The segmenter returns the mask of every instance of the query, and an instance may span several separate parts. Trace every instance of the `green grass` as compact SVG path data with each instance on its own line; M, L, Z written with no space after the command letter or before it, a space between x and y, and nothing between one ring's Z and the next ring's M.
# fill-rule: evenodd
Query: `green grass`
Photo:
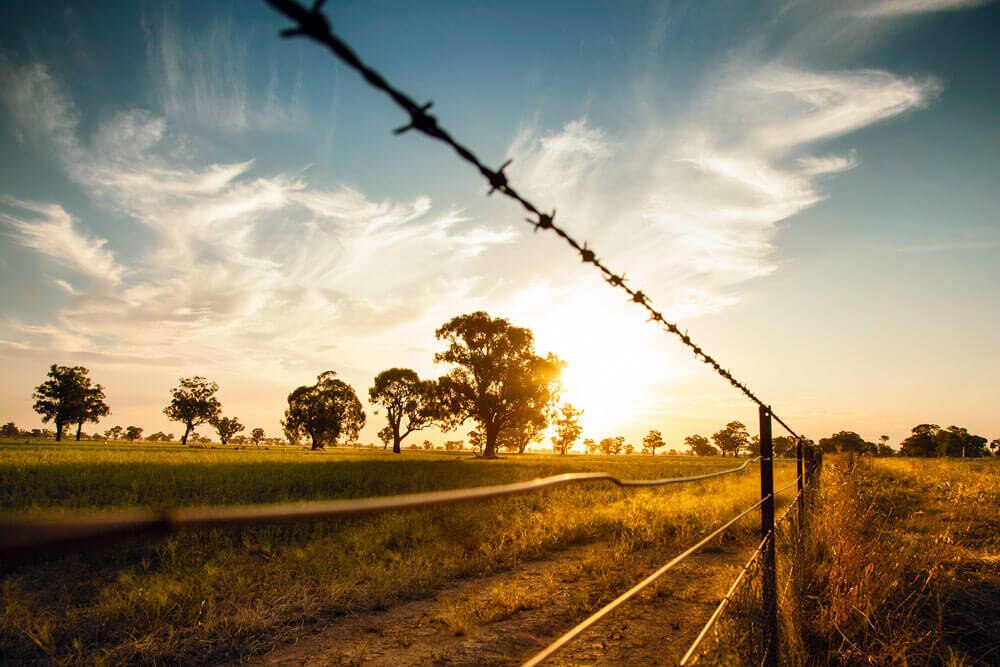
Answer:
M199 532L100 549L23 565L3 578L3 607L0 611L0 656L4 662L115 663L201 663L256 655L313 623L353 610L377 609L422 596L454 579L492 572L572 545L611 541L622 554L658 547L666 557L755 500L759 492L755 465L747 472L714 480L656 490L625 490L599 483L561 488L513 498L352 520ZM90 508L152 507L343 498L501 483L566 472L605 470L624 477L645 478L695 474L732 467L736 461L722 458L514 455L499 461L474 460L470 455L408 451L399 457L379 450L339 449L323 452L214 448L193 450L175 445L76 443L17 444L0 444L0 507L7 511L66 512ZM755 522L747 520L728 540L751 540ZM794 467L783 461L778 470L779 485L792 478Z

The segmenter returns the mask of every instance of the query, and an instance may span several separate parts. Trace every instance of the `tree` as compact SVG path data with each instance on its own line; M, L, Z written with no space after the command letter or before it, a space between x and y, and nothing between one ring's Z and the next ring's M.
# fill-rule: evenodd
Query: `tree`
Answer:
M598 447L602 454L609 455L616 455L621 454L624 448L625 440L624 436L617 436L615 437L605 438L600 441Z
M998 455L998 448L1000 448L1000 438L991 441L989 445L990 450L992 451L993 455Z
M100 417L109 414L110 410L104 401L104 391L101 385L92 385L87 368L80 366L71 367L52 364L47 375L48 379L36 388L33 394L34 404L32 408L42 416L42 423L54 421L56 441L60 441L65 428L71 424L78 424L77 439L79 441L83 423L87 421L97 422Z
M772 439L773 452L775 456L782 457L796 457L797 453L797 440L790 436L777 436Z
M531 419L501 431L498 438L497 445L506 449L511 452L523 454L529 444L533 442L540 442L548 425L546 411L535 419Z
M535 354L533 333L528 329L512 326L507 319L490 317L487 313L480 311L452 318L435 332L437 338L448 343L447 349L435 355L435 361L454 365L452 370L438 381L441 410L439 419L446 428L453 428L471 419L479 425L484 437L483 458L495 458L498 439L502 431L520 426L543 417L550 404L556 399L562 364L553 354L542 358Z
M937 434L941 428L935 424L921 424L911 428L911 435L900 442L900 454L904 456L919 457L932 457L937 455Z
M235 417L230 418L220 416L211 420L211 424L218 433L221 445L226 445L237 434L245 430L245 426Z
M117 440L121 438L125 430L120 426L117 425L105 431L105 438L115 440Z
M936 436L938 443L937 453L941 456L956 457L981 457L987 455L987 438L971 434L966 428L953 425L939 431Z
M444 442L444 447L445 451L461 451L463 447L464 441L460 440L448 440Z
M254 428L251 433L251 442L256 446L260 446L265 438L265 431L261 428Z
M709 456L718 455L719 451L709 443L709 440L703 436L695 434L686 437L684 443L689 449L692 454L699 456Z
M629 455L633 455L635 450L634 446L630 443L626 443L624 446L624 454Z
M583 442L584 447L587 454L596 454L599 450L599 446L595 440L590 438L586 438Z
M642 438L642 451L651 455L655 455L656 449L665 446L662 434L659 430L651 430Z
M354 441L367 418L352 386L337 378L335 371L327 371L318 376L315 385L299 387L288 395L288 405L282 425L286 432L309 435L312 450L322 449L328 444L333 445L342 435L347 442Z
M20 435L20 431L16 426L14 422L8 422L1 427L0 428L0 434L4 437L11 438L15 438Z
M172 420L185 424L185 430L180 443L186 445L190 435L196 426L210 422L220 415L221 406L215 394L218 390L218 385L200 376L196 376L188 378L181 378L179 386L173 389L171 402L162 412Z
M168 435L162 432L157 432L147 436L146 440L150 442L167 442L173 438L172 434L168 436Z
M392 368L378 373L369 392L370 403L385 408L394 453L401 454L401 441L411 433L430 426L435 415L435 387L433 382L421 381L417 373L411 369L399 368Z
M892 448L888 446L889 436L887 435L880 435L877 447L877 456L884 457L892 456L896 453Z
M842 431L832 435L828 438L821 438L818 443L821 450L825 453L841 452L846 453L850 452L860 454L877 448L873 443L867 443L860 435L855 432L849 431Z
M140 427L134 426L129 426L126 428L125 435L126 439L130 442L132 442L141 438L144 429Z
M738 421L731 421L721 430L712 435L712 440L724 456L729 453L733 456L738 456L741 451L749 448L750 442L750 438L745 425Z
M383 449L387 448L389 443L393 441L393 432L390 426L386 426L379 430L377 434L378 439L383 442Z
M430 441L425 439L422 444L422 446L425 451L429 451L433 449L434 447L433 442Z
M577 410L571 403L563 403L556 414L554 423L555 435L551 438L555 451L561 455L565 455L574 445L582 433L582 428L580 424L580 418L583 414L583 410Z

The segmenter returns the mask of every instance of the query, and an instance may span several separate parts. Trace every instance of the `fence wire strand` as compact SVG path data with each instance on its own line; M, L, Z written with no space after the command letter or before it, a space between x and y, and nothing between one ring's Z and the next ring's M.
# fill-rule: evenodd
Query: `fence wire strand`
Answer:
M280 32L283 37L307 37L326 47L339 59L360 74L369 85L383 92L409 116L409 122L395 130L396 135L413 130L450 146L461 159L475 167L489 186L488 195L497 192L517 202L530 216L527 221L536 231L540 229L556 234L578 254L582 262L594 266L608 284L625 292L630 300L646 310L651 320L681 340L693 353L695 357L705 363L757 405L770 409L746 384L739 380L727 369L653 305L650 299L643 291L629 286L624 274L612 271L587 244L577 240L563 227L555 222L555 210L548 213L521 194L511 184L505 171L511 163L509 159L496 169L489 168L467 147L454 138L429 111L433 102L420 104L390 83L383 75L363 61L353 49L333 32L329 21L322 11L325 0L316 0L310 9L293 0L265 0L277 11L297 24ZM794 437L799 437L779 416L771 412L772 417Z
M52 548L90 541L103 541L151 533L168 533L189 529L356 517L392 511L415 509L516 495L569 484L592 482L608 482L624 488L651 488L700 481L740 472L761 459L756 457L734 468L699 475L645 480L620 479L606 472L569 473L509 484L371 498L260 505L184 509L110 512L52 519L41 518L0 520L0 555L10 555L43 547Z

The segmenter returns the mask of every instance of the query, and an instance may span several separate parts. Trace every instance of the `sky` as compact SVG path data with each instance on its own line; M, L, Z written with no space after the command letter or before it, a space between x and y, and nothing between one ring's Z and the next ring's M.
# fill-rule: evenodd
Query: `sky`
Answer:
M423 377L438 377L436 328L456 315L481 309L535 331L537 350L565 360L563 397L583 410L584 437L641 436L656 428L676 450L690 433L709 435L734 418L756 430L756 407L656 326L552 235L532 230L515 204L487 192L479 176L444 147L414 134L392 135L407 119L390 101L312 42L277 37L287 22L262 2L87 2L0 2L0 419L38 428L30 394L52 364L86 366L106 391L112 414L101 423L180 433L161 412L179 378L199 374L219 383L224 413L278 437L288 392L333 369L365 399L374 374L389 367L412 367ZM990 438L1000 437L997 336L1000 325L1000 75L1000 4L967 0L875 0L751 2L413 2L384 0L328 3L333 30L412 98L432 101L439 122L493 167L511 158L510 181L593 249L802 434L816 439L844 429L897 444L916 423L955 424ZM369 419L360 440L373 442L383 419L366 404Z

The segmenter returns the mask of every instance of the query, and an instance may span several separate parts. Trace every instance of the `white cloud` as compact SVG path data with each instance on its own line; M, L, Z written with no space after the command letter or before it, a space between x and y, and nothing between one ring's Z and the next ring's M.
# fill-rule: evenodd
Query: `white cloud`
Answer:
M888 18L905 15L964 9L980 6L987 4L990 0L876 0L872 2L859 3L854 12L857 16L869 18Z
M75 159L79 157L79 148L76 134L79 122L79 114L75 106L42 63L32 63L19 67L15 67L0 59L0 97L13 123L12 128L21 140L30 140L41 150L60 159Z
M94 281L101 290L119 284L125 269L116 262L111 252L106 248L107 240L92 238L78 231L74 219L58 204L42 204L20 200L7 196L0 198L0 204L7 210L0 210L0 220L12 227L16 238L21 244L46 256L69 269ZM65 290L72 292L72 288L64 281L58 281Z

